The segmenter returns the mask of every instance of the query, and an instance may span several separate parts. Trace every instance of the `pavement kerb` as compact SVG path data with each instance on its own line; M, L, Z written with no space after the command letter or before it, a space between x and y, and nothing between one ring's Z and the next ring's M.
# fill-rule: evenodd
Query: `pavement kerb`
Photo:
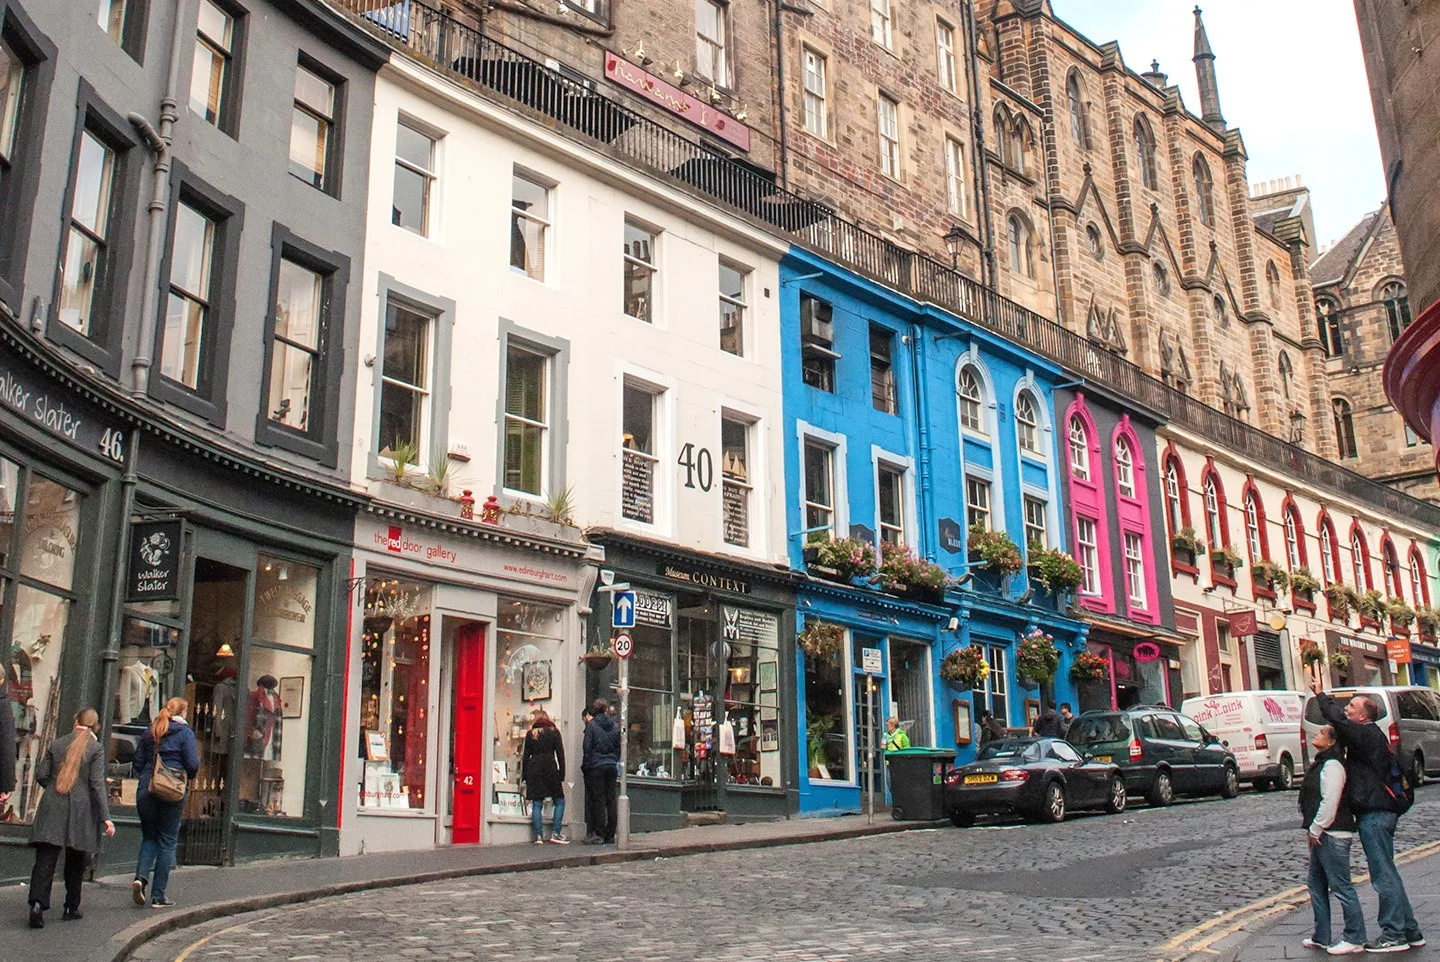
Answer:
M85 962L125 962L140 946L170 932L226 917L347 894L461 878L564 868L586 867L719 852L840 840L935 828L940 822L908 822L859 826L838 831L818 831L794 835L675 844L662 847L588 853L568 853L550 858L496 863L334 883L304 890L270 893L229 900L214 901L140 921L111 936L85 958Z
M1228 952L1216 949L1216 945L1243 933L1257 923L1293 910L1308 903L1308 889L1304 886L1297 886L1224 913L1176 936L1157 949L1156 962L1181 962L1192 957L1217 962L1238 953L1239 946ZM1405 864L1440 854L1440 839L1416 846L1396 854L1396 864ZM1369 873L1361 873L1352 879L1357 887L1369 880Z

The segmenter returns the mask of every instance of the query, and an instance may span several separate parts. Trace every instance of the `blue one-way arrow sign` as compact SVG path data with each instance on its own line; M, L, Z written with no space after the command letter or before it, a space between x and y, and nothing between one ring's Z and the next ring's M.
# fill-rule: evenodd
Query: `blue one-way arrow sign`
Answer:
M636 596L634 591L615 592L613 603L612 626L616 628L633 628L636 623L635 607L636 603Z

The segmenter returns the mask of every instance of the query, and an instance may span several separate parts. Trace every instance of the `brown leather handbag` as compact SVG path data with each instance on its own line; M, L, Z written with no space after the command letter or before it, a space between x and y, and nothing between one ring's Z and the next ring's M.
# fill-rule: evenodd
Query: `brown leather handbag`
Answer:
M157 744L153 773L149 789L151 793L161 800L169 802L179 802L185 798L188 785L188 780L185 772L170 769L162 766Z

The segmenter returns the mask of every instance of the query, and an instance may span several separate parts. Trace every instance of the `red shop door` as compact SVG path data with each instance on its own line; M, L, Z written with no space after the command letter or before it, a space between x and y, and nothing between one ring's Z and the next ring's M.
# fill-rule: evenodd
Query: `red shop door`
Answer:
M457 634L452 753L454 777L452 820L452 844L479 843L482 808L483 725L485 630L481 623L466 623Z

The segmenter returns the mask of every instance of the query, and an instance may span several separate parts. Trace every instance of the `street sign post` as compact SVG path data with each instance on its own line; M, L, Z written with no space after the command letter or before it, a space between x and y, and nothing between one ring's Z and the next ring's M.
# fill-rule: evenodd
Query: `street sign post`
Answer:
M868 651L879 651L874 649L867 650L866 665L867 712L866 741L867 824L874 824L874 765L876 722L874 711L874 694L875 684L874 675L868 671Z
M636 624L636 593L630 590L614 591L613 604L612 627L619 629L625 629L634 628Z
M629 658L633 649L633 637L627 632L622 631L616 634L612 641L612 649L617 657L624 660Z
M881 650L877 648L862 648L862 670L867 674L880 674L883 670L883 655Z

